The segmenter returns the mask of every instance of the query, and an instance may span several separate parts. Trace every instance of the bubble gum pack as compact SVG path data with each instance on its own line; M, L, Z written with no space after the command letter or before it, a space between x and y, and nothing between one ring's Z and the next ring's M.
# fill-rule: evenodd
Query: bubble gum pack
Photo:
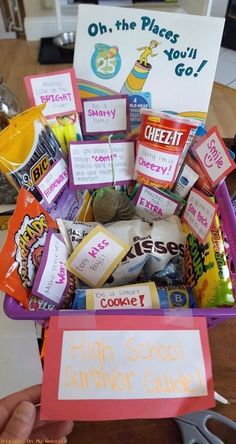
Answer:
M18 197L15 211L9 222L9 226L7 238L0 254L0 289L23 304L27 309L35 274L39 264L46 238L47 233L49 228L56 229L57 225L46 212L32 194L21 188Z
M187 237L185 255L185 263L186 285L192 288L195 299L198 307L208 307L231 306L235 303L229 269L227 263L218 215L215 220L207 239L206 243L202 244L198 240L192 233L186 224L182 225Z

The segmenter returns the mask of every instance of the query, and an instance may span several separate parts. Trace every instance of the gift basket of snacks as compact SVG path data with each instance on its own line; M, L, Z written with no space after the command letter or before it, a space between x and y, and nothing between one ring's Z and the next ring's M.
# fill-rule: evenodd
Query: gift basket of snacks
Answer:
M233 265L236 261L236 230L235 217L224 178L234 167L234 163L216 128L207 131L199 121L149 109L141 111L140 133L135 137L125 138L110 134L100 139L74 140L69 143L69 155L65 153L42 113L44 104L32 108L13 118L0 134L0 169L19 191L15 212L10 220L7 238L1 252L0 286L6 295L4 305L5 312L10 318L46 321L52 316L68 312L72 314L83 313L127 314L176 314L183 313L193 316L207 316L209 325L236 314L234 294L235 278ZM227 171L212 179L207 171L207 166L227 161ZM217 148L220 143L226 159Z

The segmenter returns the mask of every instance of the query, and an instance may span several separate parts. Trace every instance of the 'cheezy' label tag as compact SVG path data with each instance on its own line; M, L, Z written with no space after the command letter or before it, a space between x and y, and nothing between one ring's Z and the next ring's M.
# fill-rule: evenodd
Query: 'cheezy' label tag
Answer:
M189 226L198 239L202 242L205 240L210 230L215 217L215 214L217 209L217 205L210 201L206 196L195 189L191 190L185 209L183 216L183 219Z
M175 178L179 159L180 158L179 154L172 153L167 151L155 149L149 146L139 143L138 150L135 167L137 174L146 177L156 183L163 182L173 183Z
M130 245L124 242L100 225L98 225L92 230L90 232L76 248L67 261L67 268L75 275L90 286L93 287L101 287L112 273L122 259L127 253L131 247Z

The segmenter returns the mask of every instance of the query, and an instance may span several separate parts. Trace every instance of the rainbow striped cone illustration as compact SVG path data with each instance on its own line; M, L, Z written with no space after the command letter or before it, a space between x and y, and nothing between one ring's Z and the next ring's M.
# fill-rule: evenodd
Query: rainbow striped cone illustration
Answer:
M152 40L148 46L141 47L136 50L141 51L140 58L136 61L134 66L131 71L121 89L121 93L132 94L141 92L145 82L152 67L152 66L148 61L148 57L156 57L158 54L153 52L153 49L157 47L160 43L156 40Z
M124 83L121 89L121 93L128 94L133 94L141 92L149 73L152 67L149 63L147 66L142 65L138 60L136 62Z

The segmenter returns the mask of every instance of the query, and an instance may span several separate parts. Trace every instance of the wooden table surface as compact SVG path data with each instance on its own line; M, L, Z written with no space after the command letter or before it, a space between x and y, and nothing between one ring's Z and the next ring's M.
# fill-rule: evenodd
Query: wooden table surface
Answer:
M165 444L177 444L182 443L178 428L172 419L164 420L137 420L98 422L77 422L73 431L67 441L71 444L142 444L160 443ZM230 405L223 406L218 404L215 410L236 421L236 318L227 321L209 330L209 336L211 349L215 390L221 394L230 401ZM38 48L38 42L29 43L23 40L0 41L1 65L1 73L9 87L13 89L19 99L22 109L28 108L28 104L25 89L23 85L23 76L64 69L71 65L41 65L37 64ZM223 137L233 137L236 132L236 90L214 83L207 121L207 127L217 125ZM236 443L236 434L225 434L221 427L222 438L225 443ZM232 188L236 188L233 182Z

